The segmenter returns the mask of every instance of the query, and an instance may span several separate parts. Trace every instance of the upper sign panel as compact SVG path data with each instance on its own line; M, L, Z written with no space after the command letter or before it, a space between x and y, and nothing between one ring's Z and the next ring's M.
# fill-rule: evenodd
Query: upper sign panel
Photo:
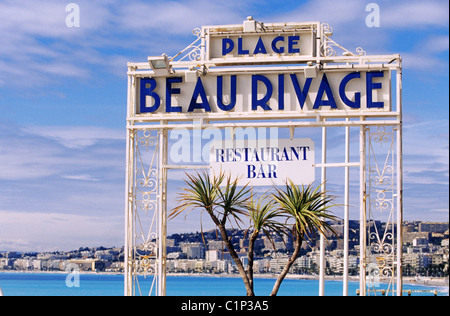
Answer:
M274 60L279 61L302 57L314 57L316 53L317 26L315 23L297 24L274 24L262 25L252 19L239 26L208 27L204 27L203 31L207 38L206 60L214 62L242 62L246 63L255 62L261 62Z
M328 25L317 22L266 24L250 19L239 25L204 26L194 32L198 39L174 57L170 58L166 55L148 57L148 63L133 64L129 73L136 77L131 81L129 116L138 121L185 121L193 119L221 120L250 119L307 118L318 120L321 115L338 117L373 116L384 116L392 112L392 70L398 70L399 64L391 64L400 59L399 55L385 56L367 56L363 54L356 55L345 49L342 56L336 56L332 46L341 47L329 38L332 33ZM183 61L184 57L193 55L190 62ZM179 61L174 58L183 54Z

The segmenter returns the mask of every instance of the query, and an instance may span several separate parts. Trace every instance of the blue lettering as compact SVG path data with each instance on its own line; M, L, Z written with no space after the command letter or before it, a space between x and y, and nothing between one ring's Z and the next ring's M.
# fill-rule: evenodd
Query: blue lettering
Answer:
M224 162L224 150L222 149L216 149L216 162Z
M339 89L339 94L342 101L348 106L352 108L360 108L361 106L361 93L359 92L355 93L355 101L351 101L346 95L345 90L346 86L350 80L357 78L360 78L360 73L358 72L353 72L344 77L344 78L340 84Z
M293 160L289 158L286 147L283 150L282 156L281 157L281 161L290 161ZM284 160L283 159L284 157Z
M256 172L256 166L254 165L248 165L247 168L247 178L251 179L256 178L264 178L262 179L269 178L277 178L277 174L276 172L277 166L273 164L268 164L267 166L263 165L259 165L258 172Z
M277 178L276 170L277 166L272 164L269 164L268 166L268 170L269 178Z
M303 147L298 147L300 151L301 150L303 149L303 160L307 160L306 153L306 149L310 150L310 147L309 146L305 146Z
M139 113L153 113L161 109L161 104L165 103L165 112L170 113L183 111L183 106L187 106L187 112L190 113L196 110L202 110L206 112L212 112L209 96L202 81L203 77L198 78L192 93L189 104L183 105L179 102L177 106L172 104L182 92L183 77L166 77L165 99L157 91L162 83L154 78L141 78L138 83L140 91L138 109ZM339 100L344 105L354 109L361 109L363 90L355 91L351 88L353 79L361 79L361 72L352 72L345 75L337 87L331 86L326 73L323 74L317 90L317 95L314 96L315 100L308 99L314 78L300 79L298 73L289 74L295 94L301 110L313 103L312 109L318 110L325 105L333 109L338 109L334 93L339 93ZM286 74L266 75L256 74L251 76L251 110L256 111L261 109L268 112L273 110L269 104L272 97L278 101L278 110L283 111L286 105L286 96L285 92L286 86ZM222 111L233 111L237 104L237 75L228 75L226 80L221 74L217 78L217 110ZM383 78L386 74L382 71L368 71L366 77L367 109L378 108L383 108L385 104L383 100L376 102L376 95L373 90L383 89L383 81L375 82L376 78ZM269 78L273 78L278 86L274 87ZM242 151L242 160L246 153ZM304 80L303 86L300 80Z
M284 47L277 47L276 44L280 41L284 42L284 38L283 36L279 36L275 38L274 39L272 42L272 50L276 53L280 54L284 53L285 49Z
M271 147L271 160L274 161L280 161L279 154L279 148L277 147Z
M244 148L245 158L245 162L247 162L250 160L248 158L249 148Z
M297 160L299 160L299 156L298 152L297 152L295 147L290 147L291 151L291 153L294 155L291 155L291 160L295 160L294 159L293 157L295 156ZM296 147L299 148L300 151L302 147Z
M231 78L231 90L230 94L231 99L229 104L225 105L223 101L223 77L218 75L217 80L217 104L220 109L224 111L229 111L233 110L236 104L236 75L232 75Z
M290 76L297 96L297 98L300 104L301 109L303 109L304 104L306 100L310 86L311 86L312 78L307 78L304 87L303 92L302 90L299 83L297 76L295 74L291 74Z
M264 161L262 162L268 161L270 157L269 158L269 153L265 154L265 150L266 152L265 148L261 148L260 151L260 161Z
M157 111L161 103L161 100L158 94L154 92L157 86L156 80L152 78L144 79L143 77L141 80L140 87L141 91L140 104L140 113L151 113ZM146 98L147 96L151 96L154 100L154 105L150 107L146 107Z
M252 75L252 110L257 110L258 106L262 107L265 111L266 110L270 111L271 109L267 104L271 97L273 92L273 88L271 83L269 79L267 77L260 75ZM267 89L267 93L262 99L258 100L258 95L257 97L258 89L258 82L262 82L266 87Z
M252 150L252 155L250 161L255 161L259 162L260 160L258 154L257 149L253 149L255 150Z
M235 161L234 154L234 149L232 148L228 148L227 147L225 156L226 158L226 162L233 162Z
M278 76L278 109L280 110L284 110L284 76L285 75L281 74L279 75Z
M243 47L243 39L244 38L240 37L238 39L238 54L241 55L247 55L249 54L249 50L244 50Z
M291 54L296 53L300 53L300 49L298 48L294 48L295 45L298 45L298 41L300 40L300 36L289 36L288 39L288 52Z
M378 77L384 77L384 73L381 71L375 71L371 72L367 72L366 75L367 104L367 108L383 108L384 106L384 102L373 102L373 90L375 89L379 89L383 88L381 83L376 83L372 82L373 78Z
M222 41L222 54L223 56L227 55L227 54L232 52L234 48L234 43L232 39L228 38L223 38Z
M267 52L261 37L260 36L256 46L253 54L257 54L261 53L263 54L267 54Z
M256 177L256 171L255 173L256 166L252 165L248 165L248 171L247 178L251 179Z
M325 73L324 72L319 88L313 108L314 109L319 109L319 107L324 106L331 106L331 108L336 109L337 107L332 91ZM328 99L329 100L322 100L323 94L325 93Z
M203 86L201 78L199 77L192 96L188 110L188 112L193 112L195 108L196 109L203 109L207 112L211 112L211 109L209 103L207 99L205 90ZM202 97L201 98L201 103L197 103L198 96Z
M166 112L182 112L182 108L181 106L173 107L171 105L171 96L174 94L180 94L181 92L179 88L172 88L172 84L174 83L178 83L182 82L182 77L169 77L167 78L166 79Z
M236 149L235 152L235 156L234 161L240 162L242 158L242 157L241 153L239 149Z

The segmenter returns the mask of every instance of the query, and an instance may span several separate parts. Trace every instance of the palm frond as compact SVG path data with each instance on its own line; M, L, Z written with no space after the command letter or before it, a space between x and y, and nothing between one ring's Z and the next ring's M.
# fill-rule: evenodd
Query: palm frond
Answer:
M249 202L248 207L250 222L252 228L259 233L261 232L274 244L271 233L274 233L281 237L289 232L285 223L287 218L287 217L281 210L276 207L275 201L267 196L262 195L259 199L255 201L252 196Z
M335 221L339 219L328 211L334 205L332 202L334 197L328 195L324 192L320 190L320 186L313 188L312 185L304 186L299 187L289 180L285 190L277 189L273 197L279 204L279 208L286 214L295 220L294 226L301 236L311 238L316 237L317 233L324 235L329 231L336 234L333 228L327 221Z
M220 213L222 216L222 223L224 226L230 216L239 226L239 223L243 223L242 216L247 217L248 215L246 205L247 207L247 201L252 197L251 190L247 184L239 188L239 179L232 180L230 174L226 179L225 185L218 187L218 191L219 199L218 205L221 209Z
M177 200L178 206L171 210L168 218L172 219L189 209L189 212L195 209L202 209L211 214L214 212L214 208L217 206L219 197L219 188L225 176L222 173L217 176L210 177L210 175L205 171L192 175L186 174L187 180L184 180L188 187L183 189L183 192L179 194Z

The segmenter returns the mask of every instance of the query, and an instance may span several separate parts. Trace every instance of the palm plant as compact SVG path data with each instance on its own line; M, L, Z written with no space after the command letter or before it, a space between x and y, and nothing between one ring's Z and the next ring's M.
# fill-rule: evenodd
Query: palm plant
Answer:
M268 197L263 195L256 202L252 197L248 206L251 227L248 229L253 229L252 233L249 239L248 256L248 266L247 273L251 287L253 288L253 274L254 248L255 242L261 232L274 244L271 233L275 233L281 237L287 232L286 226L281 222L279 220L287 217L282 214L280 210L275 207L276 205L274 200L268 200Z
M272 290L271 297L277 294L281 284L293 264L299 255L303 241L307 238L315 238L318 233L324 235L329 231L336 235L336 233L327 221L336 221L337 217L329 213L329 209L335 205L331 203L334 198L321 191L319 186L315 189L310 185L306 187L299 187L289 180L285 191L280 189L276 189L276 193L272 196L279 205L279 209L293 220L292 229L292 233L294 240L295 248L285 267L277 279Z
M250 283L244 267L237 254L226 230L226 223L231 218L239 225L242 221L240 216L246 215L246 207L247 203L250 198L250 190L245 186L239 188L238 183L238 179L232 180L230 176L226 177L224 173L220 172L218 176L211 177L206 171L192 175L187 175L188 179L185 181L189 188L184 188L184 192L180 194L178 199L179 205L172 210L169 217L172 219L187 210L189 212L195 209L200 209L207 212L210 217L219 230L222 238L230 254L233 259L244 282L248 296L254 296L253 288Z

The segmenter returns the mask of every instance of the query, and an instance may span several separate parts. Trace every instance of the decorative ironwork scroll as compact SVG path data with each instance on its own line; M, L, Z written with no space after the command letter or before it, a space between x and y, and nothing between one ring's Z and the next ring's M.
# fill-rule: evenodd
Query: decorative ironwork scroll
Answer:
M396 128L389 126L376 126L368 129L367 156L367 235L366 271L368 279L366 283L368 295L372 294L376 294L376 288L380 287L380 283L387 283L388 288L385 292L395 294L396 258L396 209L395 205L396 199L395 172L396 168L395 163L395 136Z
M172 61L184 61L188 57L190 61L198 61L201 59L202 55L202 45L201 41L202 37L202 32L200 28L195 28L193 31L193 35L194 35L198 38L184 49L174 56L169 59Z
M142 131L131 131L131 137L133 141L134 159L133 164L134 168L132 176L133 176L134 190L132 193L133 203L133 213L132 262L132 279L134 295L156 295L157 287L157 279L158 237L158 203L159 187L158 183L159 167L158 157L159 147L159 131L144 130Z
M365 56L366 52L360 47L356 47L356 53L352 52L340 45L330 38L333 34L333 30L331 26L324 22L321 26L322 26L323 40L321 41L321 45L320 49L322 57L332 57L337 56L337 52L336 52L335 48L338 48L344 52L341 53L345 56Z

